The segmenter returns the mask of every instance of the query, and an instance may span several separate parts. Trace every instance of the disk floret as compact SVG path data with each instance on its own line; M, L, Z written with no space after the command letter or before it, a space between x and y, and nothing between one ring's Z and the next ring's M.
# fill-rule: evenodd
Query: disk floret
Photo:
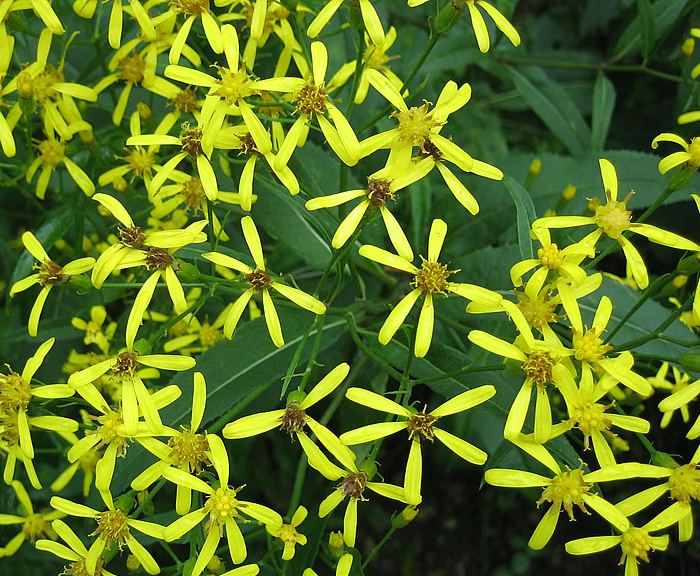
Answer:
M136 249L142 249L146 240L146 236L138 226L132 226L128 227L119 225L118 232L121 243L129 247Z
M648 563L649 561L648 552L653 549L652 542L652 538L647 531L642 528L631 526L621 535L621 543L622 555L620 563L623 563L627 557L639 558Z
M107 546L116 543L120 549L127 543L129 536L128 516L119 508L98 513L96 519L98 523L97 528L93 534L97 535L105 541Z
M383 206L390 200L395 200L395 193L391 190L390 181L383 179L377 179L369 178L368 181L367 196L371 206Z
M146 267L149 271L154 272L158 270L164 270L169 267L178 268L174 265L177 263L175 259L165 249L150 247L146 255Z
M609 199L605 205L600 205L595 208L594 220L597 226L602 229L605 234L614 239L620 239L623 232L630 228L631 222L632 212L627 209L627 198L621 202Z
M535 350L528 355L527 360L522 363L521 368L527 377L531 379L533 383L541 387L552 381L552 369L558 362L549 351Z
M270 287L272 283L272 279L266 271L258 268L245 275L246 282L247 281L255 291L262 291Z
M326 96L326 92L323 86L318 86L310 82L302 87L297 94L296 99L296 109L308 115L318 114L322 114L327 110Z
M550 270L557 269L562 264L564 257L558 248L556 244L552 243L545 246L539 249L537 255L542 265Z
M574 332L572 341L572 345L574 352L574 357L580 361L597 362L605 358L607 353L613 349L612 346L604 344L602 339L598 335L596 328L591 328L582 333Z
M222 529L227 519L231 518L238 519L242 519L238 512L240 505L236 497L238 492L242 490L245 485L234 489L222 486L215 491L208 499L205 506L210 512L211 529L215 523Z
M672 498L678 501L688 503L692 500L700 500L700 471L697 469L698 463L690 463L674 469L669 478L669 489Z
M5 412L21 410L25 411L32 397L31 386L17 372L11 371L9 375L0 375L0 412Z
M237 100L247 97L255 93L249 86L250 79L246 71L245 66L243 66L238 70L231 70L218 65L214 65L219 73L220 79L215 81L217 86L216 90L211 93L226 100L229 105L235 104Z
M116 362L112 370L116 376L123 376L127 374L132 374L138 367L140 365L137 359L138 355L136 352L131 352L128 351L120 353L117 357Z
M433 426L438 418L426 412L428 406L424 406L422 411L412 414L408 419L407 428L409 435L409 440L417 439L419 440L426 439L432 442L435 436Z
M449 285L448 278L457 271L450 271L447 266L438 262L423 260L422 265L418 272L416 273L412 284L425 294L431 294L446 293Z
M209 12L210 8L209 0L171 0L170 3L175 12L190 15L200 15Z
M200 128L190 128L189 123L183 123L182 127L183 132L180 137L182 151L185 152L192 157L196 157L200 155L204 154L201 141L203 136L203 130Z
M425 101L420 107L412 107L404 111L396 111L391 116L400 122L398 128L401 141L408 142L416 146L422 146L429 139L431 130L443 124L443 122L435 121L430 110L431 106L430 102Z
M338 488L345 497L363 500L363 492L369 479L368 474L362 470L357 472L352 472L344 476Z
M585 514L590 514L586 508L583 497L591 491L592 483L586 482L581 469L575 469L562 471L554 477L549 485L545 487L541 496L537 503L538 506L546 502L550 502L555 505L556 510L560 504L564 509L571 520L574 520L573 509L574 505L579 507Z
M306 412L300 406L298 402L291 402L286 408L285 412L282 417L282 421L281 428L287 432L292 436L297 433L302 431L306 425Z
M188 428L183 428L180 434L171 437L168 441L168 447L170 448L169 457L173 459L179 468L186 466L190 473L200 473L204 464L210 463L206 454L210 449L206 435L197 433Z
M138 53L134 52L133 53L120 59L118 62L118 66L120 69L119 78L131 84L140 84L144 78L146 65L144 61Z

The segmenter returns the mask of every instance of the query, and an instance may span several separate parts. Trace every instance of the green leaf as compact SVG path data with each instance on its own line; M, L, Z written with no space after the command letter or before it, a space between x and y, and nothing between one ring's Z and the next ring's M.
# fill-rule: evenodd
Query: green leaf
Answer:
M509 72L517 90L543 122L568 150L573 156L582 156L589 147L591 139L591 134L580 112L568 93L546 75L542 69L528 66L519 68L509 67Z
M603 149L606 141L616 101L616 91L612 82L601 72L596 79L594 88L591 132L592 150L597 153Z
M652 17L658 37L673 25L682 13L688 3L688 0L657 0L651 7ZM640 48L642 39L641 20L641 14L638 14L630 24L625 29L620 36L612 51L612 61L617 61L632 51Z
M610 278L604 278L601 288L594 294L579 300L579 304L585 324L590 326L602 294L608 295L613 304L613 311L607 330L609 332L620 324L625 315L636 303L641 293ZM627 320L613 338L611 344L618 345L646 336L655 331L673 311L652 300L647 300L636 312L631 318ZM634 351L666 357L674 360L687 351L686 347L663 339L663 335L684 341L693 340L693 335L680 321L676 321L664 331L661 339L653 340L634 348Z
M425 230L428 229L431 210L431 187L428 179L425 178L414 185L419 189L410 194L411 216L410 224L411 226L411 237L413 242L413 246L421 246L425 240Z
M535 208L531 197L529 193L518 181L507 175L504 177L504 183L516 205L518 242L522 259L526 259L533 258L533 252L532 241L530 235L530 228L532 223L536 218Z
M638 11L641 29L641 47L645 63L647 61L651 52L655 38L655 29L654 18L652 12L651 5L649 0L637 0Z
M33 233L37 239L48 253L58 239L62 238L69 229L74 226L75 220L75 215L74 210L67 206L51 212L48 216L46 221L37 229ZM30 274L35 261L34 257L25 249L18 259L9 284L11 286L17 281L28 276Z
M304 200L298 196L293 196L281 185L264 176L256 175L255 181L258 198L252 209L253 218L268 234L279 241L308 265L317 270L324 270L332 256L330 241L334 228L333 218L324 210L309 212L304 206Z
M272 383L281 382L298 344L314 318L310 312L289 309L279 307L278 311L285 337L285 345L277 349L271 341L263 318L240 324L233 339L220 341L197 357L197 364L194 369L179 373L169 383L178 385L182 391L181 397L161 412L163 422L174 428L190 424L194 370L204 374L207 385L207 397L206 408L201 428L206 429L208 424L225 414L237 405L259 393ZM132 448L127 455L127 464L121 469L126 473L115 475L113 486L115 493L120 493L131 479L151 461L152 457ZM321 335L319 350L323 351L334 344L346 328L345 319L329 318L325 323ZM311 346L307 346L301 356L302 363L308 360ZM311 339L316 335L312 330Z

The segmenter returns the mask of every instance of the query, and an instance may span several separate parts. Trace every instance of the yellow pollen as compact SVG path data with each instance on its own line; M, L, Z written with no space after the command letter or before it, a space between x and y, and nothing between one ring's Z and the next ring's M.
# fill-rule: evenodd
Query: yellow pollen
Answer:
M534 298L530 298L524 291L516 291L516 296L518 300L518 307L523 314L529 325L541 331L547 324L558 321L558 316L555 312L557 305L549 296L548 292Z
M64 76L61 70L57 69L48 63L42 71L34 77L26 70L20 73L17 77L17 90L20 98L33 100L42 103L49 99L54 101L58 99L60 95L52 86L56 83L64 81Z
M537 502L538 506L545 502L550 502L554 504L561 504L571 520L574 520L574 515L573 506L576 505L586 514L590 514L585 506L583 496L589 492L592 485L584 480L582 469L565 470L558 474L553 478L548 486L544 488L543 492L540 498Z
M178 467L186 465L190 473L199 473L204 465L210 462L205 452L209 451L209 445L205 435L197 433L189 429L183 428L179 434L171 437L168 442L170 449L169 456L175 461Z
M43 514L36 513L26 517L22 530L27 539L29 539L32 544L38 539L46 535L49 528L49 525Z
M521 368L527 377L531 379L533 383L540 387L552 382L552 368L556 365L557 361L548 351L543 351L535 350L529 354L528 358L522 363Z
M222 332L218 329L211 325L206 321L203 325L202 323L199 333L199 339L203 347L206 349L210 347L214 344L219 341L223 338Z
M317 114L323 114L326 110L326 93L323 86L316 86L315 84L309 83L300 89L296 97L296 109L308 115Z
M98 558L97 564L93 575L90 574L87 570L84 559L77 560L64 567L64 570L58 576L103 576L102 567L103 562L102 558Z
M621 545L622 553L621 564L627 556L635 559L640 558L645 562L649 562L648 554L652 547L652 540L647 531L637 527L631 526L621 536Z
M572 347L574 351L574 357L580 361L596 362L606 357L605 355L614 348L612 346L603 344L603 340L598 336L595 328L591 328L582 334L574 331L572 342Z
M605 413L612 405L605 405L598 403L588 402L581 407L578 407L573 410L569 422L576 424L578 428L584 435L584 448L588 449L591 435L593 431L609 433L609 429L612 424L611 420Z
M61 142L54 138L50 138L40 142L37 147L41 161L47 168L55 168L65 157L65 145Z
M184 113L192 112L198 108L198 104L196 94L192 88L189 87L184 89L176 96L171 101L171 103L175 108L177 112Z
M124 159L134 174L142 178L147 175L151 176L151 169L156 160L154 154L150 153L142 148L139 147L132 150L128 150L128 153Z
M210 6L209 0L170 0L170 4L176 12L191 15L199 15L206 12L209 12Z
M210 511L211 525L217 523L221 528L228 518L239 518L238 509L240 505L236 498L238 492L242 490L244 486L234 489L227 487L220 487L209 497L205 506Z
M369 45L364 52L363 59L366 64L367 68L380 69L384 67L388 61L396 58L397 57L390 58L386 53L382 46Z
M669 479L669 485L671 497L678 501L688 503L692 500L700 500L700 471L697 469L698 463L691 463L674 469Z
M0 413L11 411L26 410L27 407L32 397L31 385L23 379L18 373L11 371L9 375L0 375Z
M200 179L196 177L193 177L182 184L182 191L181 193L187 208L196 211L201 211L206 195Z
M218 65L213 65L217 68L220 78L216 83L218 87L212 94L224 98L229 105L235 104L237 100L247 97L255 93L249 86L249 77L243 65L239 70L233 71Z
M620 238L623 232L630 227L632 213L627 208L626 201L620 202L610 200L604 205L595 207L594 221L598 227L602 229L605 234L614 239Z
M456 272L448 269L446 265L440 263L423 260L422 266L416 274L412 283L417 288L426 294L446 293L448 286L447 278Z
M550 244L539 249L537 255L541 265L551 270L558 268L562 263L564 259L556 244Z
M422 411L414 414L408 419L407 428L409 435L409 440L413 440L416 436L419 440L424 438L432 442L434 439L434 433L433 426L437 420L436 417L426 412L427 407L425 405Z
M94 533L104 540L109 547L112 543L117 543L120 549L129 540L129 527L127 522L128 518L126 514L120 509L116 509L98 513L97 518L98 525Z
M118 60L118 66L121 70L119 73L119 78L131 84L138 84L142 82L144 78L145 68L145 63L141 57L135 52Z
M412 107L406 111L394 112L391 116L399 121L399 128L400 140L411 143L417 146L421 146L429 137L432 129L443 124L434 120L430 111L431 104L426 101L419 107Z

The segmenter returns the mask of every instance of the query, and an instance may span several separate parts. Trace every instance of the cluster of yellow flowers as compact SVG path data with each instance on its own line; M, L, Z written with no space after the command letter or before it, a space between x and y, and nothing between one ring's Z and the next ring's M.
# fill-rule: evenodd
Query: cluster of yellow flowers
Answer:
M0 451L5 457L3 481L14 489L20 514L0 513L0 525L21 525L20 532L0 549L0 557L14 554L25 540L67 561L66 575L111 576L108 566L125 545L130 552L126 565L158 575L154 539L181 565L169 542L192 542L188 576L212 572L229 576L253 576L261 566L250 563L242 523L257 522L278 542L285 562L308 540L299 530L308 510L296 502L287 519L265 504L241 499L246 484L234 485L229 454L238 440L281 428L297 442L310 466L329 481L329 495L314 504L321 519L346 502L335 565L337 576L349 575L358 534L358 504L373 494L402 504L399 522L410 523L423 499L423 450L436 439L465 461L483 466L489 457L482 449L443 428L441 419L484 404L501 392L489 384L468 389L435 407L417 406L410 378L399 375L396 401L367 388L349 386L351 366L342 361L306 391L317 348L298 387L287 394L283 407L221 423L221 434L205 416L208 393L203 371L191 372L191 386L160 385L161 371L183 372L197 368L199 354L223 339L234 339L240 323L262 316L274 347L286 346L278 306L300 307L316 316L316 327L331 313L336 294L320 290L337 262L339 280L365 226L381 221L393 251L367 243L359 247L359 261L388 277L387 268L403 275L404 295L394 302L378 333L379 344L388 345L402 328L410 330L413 356L429 355L436 321L435 302L452 294L467 300L466 312L507 318L518 332L512 340L476 328L467 334L469 342L515 365L523 380L505 418L504 437L552 474L488 468L484 480L495 486L544 489L537 504L549 503L528 544L538 550L550 541L562 507L573 520L575 507L595 510L617 533L567 542L569 554L587 554L620 546L627 576L637 575L637 562L668 546L669 534L657 534L677 524L681 542L692 538L691 501L700 500L700 448L684 466L659 457L653 462L616 462L616 429L646 435L650 422L618 411L614 399L647 399L656 387L673 392L658 405L667 424L676 409L689 421L687 404L700 393L700 384L673 367L675 382L667 382L668 363L653 378L640 375L630 350L616 350L605 336L615 302L602 295L588 327L580 302L600 288L603 274L590 272L598 243L607 236L623 250L629 276L640 290L650 286L646 265L630 239L632 232L698 260L700 244L632 217L629 195L620 200L615 166L605 158L599 161L602 185L588 215L549 215L531 222L531 235L542 247L510 269L514 292L504 293L455 279L462 273L439 259L449 230L442 218L431 220L426 255L418 262L404 225L390 210L400 191L428 177L435 168L468 219L479 214L479 203L453 170L501 181L501 170L468 154L449 135L450 116L469 104L471 86L447 81L435 101L419 104L390 66L397 29L386 29L371 0L316 2L315 9L279 0L149 0L112 0L107 35L112 52L101 80L91 87L78 82L66 60L70 38L58 56L54 36L69 35L48 0L3 0L0 11L0 106L0 144L6 157L18 156L19 134L39 117L41 137L33 141L37 156L26 168L27 183L37 175L36 197L49 200L58 188L60 164L84 196L94 225L70 262L59 264L31 231L23 232L22 243L35 260L34 272L11 285L10 296L40 286L28 319L28 334L36 338L44 305L55 286L99 292L105 305L93 305L87 318L72 319L89 352L72 351L65 362L66 383L36 384L35 376L56 341L47 338L19 373L9 367L0 377ZM273 175L309 211L325 209L338 224L328 243L334 255L318 286L303 290L295 277L276 274L267 264L255 208L260 173ZM346 169L370 158L376 169L361 188L313 196L294 172L293 154L313 139L323 141ZM99 175L68 155L101 142L89 115L111 98L114 126L128 125L125 154ZM492 46L484 13L515 47L521 37L503 15L486 0L452 0L436 18L445 22L468 13L481 52ZM33 436L40 430L53 435L69 463L51 484L50 511L37 511L21 480L42 491ZM327 44L317 39L345 4L360 30L357 57L330 75ZM332 394L381 413L384 420L338 434L308 412ZM399 484L387 483L376 471L383 439L402 431L408 436L406 467ZM553 457L548 443L560 436L576 437L576 428L595 455L595 470L570 469ZM350 114L371 94L387 101L389 127L361 139ZM21 67L15 66L12 18L17 11L37 30L36 61ZM663 133L653 141L677 142L685 149L660 161L659 172L700 168L700 143ZM142 519L156 483L175 485L175 514L167 526ZM130 491L113 494L116 470L135 442L145 449L152 463L129 478ZM616 503L602 496L598 484L640 478L664 479L662 483ZM96 508L58 496L81 469L85 498L95 488L104 504ZM188 425L160 415L185 392L192 398ZM78 18L89 21L107 11L94 0L78 0L72 5ZM553 239L553 231L586 226L594 230L561 248ZM646 523L629 519L666 495L674 502ZM212 323L200 310L216 294L224 304ZM92 533L75 534L69 516L94 520ZM225 571L217 554L223 536L233 569ZM107 294L125 287L123 308L111 307ZM690 308L691 320L700 324L700 288ZM688 431L689 439L700 437L700 418ZM420 299L417 322L407 320ZM353 203L340 217L337 207ZM429 0L408 0L409 8Z

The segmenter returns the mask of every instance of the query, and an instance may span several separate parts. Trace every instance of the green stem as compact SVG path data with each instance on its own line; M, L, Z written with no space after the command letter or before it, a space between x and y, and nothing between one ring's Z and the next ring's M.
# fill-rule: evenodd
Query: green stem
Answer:
M684 311L688 309L693 297L691 296L685 303L676 310L661 324L652 332L647 335L624 343L615 347L616 351L622 351L638 347L661 336L664 330L670 326Z
M397 530L397 529L393 524L382 538L373 548L370 553L362 564L362 569L365 570L369 564L386 543L390 540L393 535Z

